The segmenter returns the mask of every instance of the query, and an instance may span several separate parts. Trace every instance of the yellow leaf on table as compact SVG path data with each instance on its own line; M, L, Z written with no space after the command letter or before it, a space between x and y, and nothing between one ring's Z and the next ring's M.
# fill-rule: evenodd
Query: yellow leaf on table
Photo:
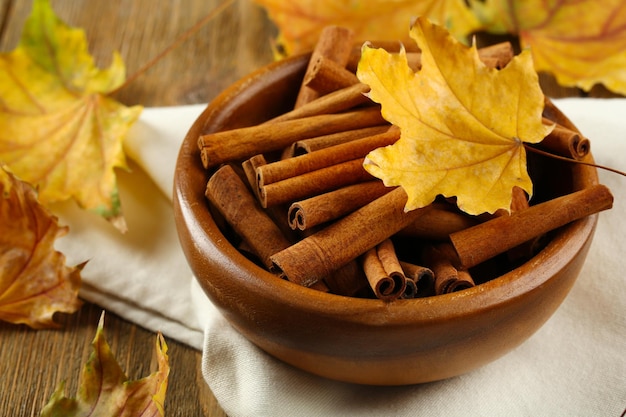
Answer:
M393 145L375 150L367 156L364 166L373 175L382 179L387 186L401 185L409 195L405 211L427 206L439 195L447 197L457 196L458 207L470 214L477 214L510 208L513 187L518 186L532 195L532 184L526 168L526 155L522 142L539 143L553 128L542 124L544 98L528 51L516 56L503 70L498 70L486 67L479 58L475 46L468 47L459 43L444 29L420 17L410 31L422 51L422 69L415 74L409 67L404 53L391 54L383 50L364 46L357 73L360 80L370 86L370 99L381 104L383 117L401 129L401 138Z
M614 92L626 95L626 3L622 0L574 0L554 2L548 2L541 0L497 0L477 1L471 1L473 10L485 29L490 32L511 33L519 36L522 48L529 48L532 53L536 70L552 73L560 85L578 87L588 91L596 84L603 84Z
M0 150L0 162L10 167L17 176L37 187L42 204L74 198L82 208L94 211L113 222L121 231L125 229L118 196L114 168L126 168L126 162L122 147L122 142L130 127L137 119L141 111L141 106L127 108L105 95L122 85L125 78L125 69L120 57L116 54L110 67L104 71L97 68L88 52L84 31L67 26L56 17L47 0L34 0L31 16L27 19L18 48L10 52L0 54Z
M100 416L133 417L164 416L164 405L170 368L167 353L167 346L162 335L158 333L156 341L156 349L158 369L150 375L141 379L132 381L127 378L114 357L104 335L104 314L103 312L92 345L93 351L83 369L79 385L77 399L64 397L64 382L58 387L41 413L42 417L62 416L67 417Z
M38 202L35 190L30 185L19 180L0 166L0 320L15 323L22 323L34 328L57 327L52 318L55 312L74 313L82 304L77 297L80 284L80 268L65 267L65 256L54 250L54 240L67 234L67 228L58 226L57 218Z
M332 0L253 0L267 9L269 15L280 31L277 42L285 55L291 55L312 50L323 28L332 24L353 30L357 41L397 40L409 40L407 33L411 20L416 16L425 15L434 21L446 26L458 39L463 39L479 27L478 21L470 11L463 0L400 0L391 2L386 0L342 1Z

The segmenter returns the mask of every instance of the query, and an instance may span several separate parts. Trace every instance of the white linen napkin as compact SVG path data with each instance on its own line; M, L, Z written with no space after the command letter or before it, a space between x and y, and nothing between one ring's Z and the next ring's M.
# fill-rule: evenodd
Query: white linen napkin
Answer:
M67 256L67 265L75 265L89 260L82 273L83 283L79 294L83 299L95 303L120 316L153 331L160 331L165 335L198 349L202 348L203 326L198 321L191 302L190 288L193 276L180 247L174 224L171 201L174 169L179 147L187 131L206 105L192 105L176 107L144 109L138 121L132 128L124 145L131 164L131 172L117 171L120 197L129 232L122 234L108 223L94 214L82 211L71 201L53 208L61 225L69 225L70 233L56 242L55 247Z
M600 214L597 231L584 267L570 294L552 318L530 339L512 352L488 365L465 375L439 382L401 387L370 387L331 381L302 372L265 354L232 329L207 299L192 276L178 245L170 202L174 164L180 142L205 105L165 108L146 108L126 143L127 152L136 164L132 173L119 173L120 193L129 228L127 235L121 235L105 222L68 204L61 205L56 212L61 223L70 225L70 234L59 240L57 248L68 256L68 265L90 260L83 272L81 296L133 322L199 349L203 349L203 375L228 416L540 416L620 416L626 405L626 290L624 279L626 238L626 178L600 170L600 179L615 195L615 207ZM559 99L554 102L592 141L592 149L597 163L626 170L626 99Z

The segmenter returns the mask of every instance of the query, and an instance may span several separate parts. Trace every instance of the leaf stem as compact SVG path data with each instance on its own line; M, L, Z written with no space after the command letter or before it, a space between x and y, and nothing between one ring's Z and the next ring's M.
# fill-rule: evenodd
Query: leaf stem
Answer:
M134 73L126 79L124 83L114 90L110 92L110 95L114 95L127 86L153 66L160 60L194 34L206 24L217 16L227 8L234 3L234 0L225 0L213 9L193 26L177 37L172 44L171 44L155 57L140 68Z
M524 148L528 151L532 152L548 157L555 159L573 163L590 166L608 171L624 176L626 176L626 172L618 170L613 168L592 163L574 159L553 154L536 148L524 143Z

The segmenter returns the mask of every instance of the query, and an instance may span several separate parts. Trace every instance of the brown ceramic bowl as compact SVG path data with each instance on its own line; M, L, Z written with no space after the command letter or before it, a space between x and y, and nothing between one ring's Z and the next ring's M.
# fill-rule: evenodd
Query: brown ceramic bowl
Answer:
M597 220L596 215L572 223L558 230L548 245L529 261L508 273L469 289L445 295L387 303L379 300L347 297L320 292L282 280L262 269L238 252L220 230L207 208L204 192L208 176L201 164L196 142L198 134L255 124L288 110L293 102L307 62L306 55L274 63L246 77L226 90L209 105L192 126L182 145L178 158L175 176L175 218L182 247L197 279L209 298L219 309L235 329L266 352L300 369L332 379L364 384L389 385L412 384L443 379L465 373L499 358L519 345L540 328L559 306L574 283L587 254ZM552 177L561 192L587 187L597 182L596 170L586 167L554 164Z

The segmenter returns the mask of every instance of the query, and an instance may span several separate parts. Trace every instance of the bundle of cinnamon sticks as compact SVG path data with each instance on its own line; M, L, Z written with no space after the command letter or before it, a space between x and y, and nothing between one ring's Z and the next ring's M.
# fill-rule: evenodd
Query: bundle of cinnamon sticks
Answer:
M523 190L514 189L512 211L488 216L469 216L459 211L453 201L441 198L426 208L405 212L406 194L402 188L388 187L365 171L363 165L364 157L374 149L394 143L400 136L399 129L383 120L379 106L367 99L368 87L359 82L354 72L361 52L348 28L330 26L324 30L311 56L293 110L259 125L203 135L197 138L203 165L211 174L205 193L208 200L238 237L238 247L263 267L280 277L303 286L347 296L377 297L385 301L442 294L461 290L481 283L529 259L544 245L549 232L570 222L611 207L612 195L606 187L599 185L531 205ZM558 123L545 145L550 152L579 159L589 151L589 143L574 126L562 124L551 115L560 113L547 99L547 123ZM508 42L479 49L479 55L486 65L501 69L513 58L513 50ZM420 65L420 52L415 46L406 48L410 64L417 69ZM378 45L393 53L399 51L400 44L382 43ZM507 266L500 265L504 255Z

